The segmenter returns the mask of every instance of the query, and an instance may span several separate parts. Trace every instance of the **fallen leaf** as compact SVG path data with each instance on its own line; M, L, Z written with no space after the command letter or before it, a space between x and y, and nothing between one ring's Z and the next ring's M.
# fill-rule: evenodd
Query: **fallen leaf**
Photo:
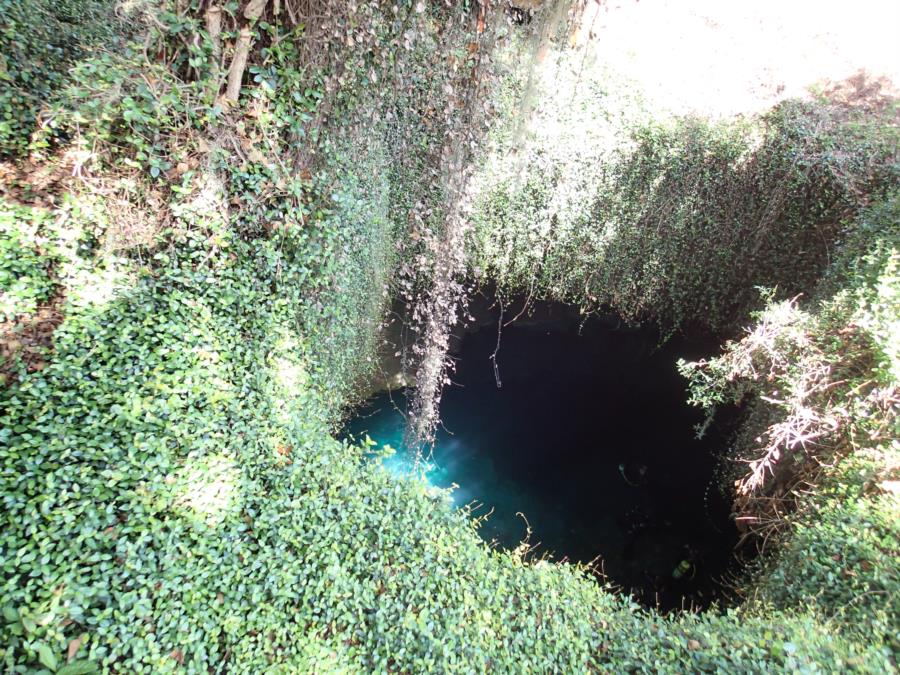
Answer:
M69 641L67 651L67 663L71 663L75 657L80 647L86 636L86 634L82 634L82 635Z

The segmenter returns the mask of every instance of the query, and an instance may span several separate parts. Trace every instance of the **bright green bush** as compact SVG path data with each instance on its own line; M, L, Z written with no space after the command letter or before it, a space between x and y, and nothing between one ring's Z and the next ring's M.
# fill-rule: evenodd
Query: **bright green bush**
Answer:
M895 655L900 649L896 633L897 620L900 615L900 578L895 559L900 539L895 495L882 489L883 456L866 457L861 453L842 465L839 472L820 488L820 493L796 516L777 560L764 568L755 586L760 596L780 608L813 606L819 614L830 617L863 640L885 643ZM894 457L900 448L893 448Z
M340 337L358 330L350 321L338 326L307 301L322 277L313 251L295 252L312 270L285 263L286 241L234 241L220 256L209 257L208 232L188 228L179 235L180 247L156 254L159 267L113 295L99 300L91 280L70 290L67 319L55 335L56 359L43 373L28 376L3 395L2 468L4 512L2 548L4 605L11 620L4 631L6 665L44 662L42 651L49 648L61 664L67 640L87 633L83 650L99 663L163 664L170 650L195 642L177 628L182 621L194 621L196 631L209 617L194 595L213 576L226 580L222 556L230 559L236 582L219 587L225 594L237 593L247 578L247 567L239 561L249 513L265 504L274 526L292 507L275 495L298 499L284 461L296 467L334 459L333 471L354 473L352 454L340 463L341 446L327 439L327 423L344 390L331 372L326 382L305 358L313 337L298 332L298 317L320 322L331 343L318 339L321 352L346 349ZM190 659L223 658L212 637ZM193 568L193 556L207 556L209 572ZM155 642L170 643L169 633L182 636L163 654ZM232 628L246 637L247 616ZM223 538L209 522L233 529ZM257 594L270 582L262 569ZM304 480L329 480L312 472ZM294 456L278 454L288 444ZM351 312L351 295L341 305ZM211 480L220 492L202 486ZM141 620L152 615L155 627ZM184 585L176 577L193 579Z
M641 608L576 567L527 560L486 546L462 511L452 511L445 495L416 480L399 480L330 435L373 364L378 323L399 275L408 284L430 261L427 242L407 241L417 214L440 224L440 189L427 177L449 126L428 110L447 83L446 56L436 34L459 35L454 57L466 64L467 36L444 29L472 8L409 4L403 22L388 9L372 23L382 54L354 48L348 86L336 100L331 127L313 125L334 73L307 73L298 67L303 33L260 22L254 30L280 38L263 43L237 106L226 113L208 94L207 49L195 3L181 14L160 12L157 40L171 47L169 66L144 62L141 50L99 55L76 66L76 82L61 98L50 131L92 150L93 186L129 180L165 200L158 226L142 244L115 257L102 253L119 212L108 207L117 192L83 187L52 212L11 208L3 264L39 298L49 264L67 297L50 364L0 392L0 661L9 672L542 672L883 672L895 670L887 638L861 639L844 622L867 618L877 603L853 605L861 614L835 612L831 595L809 605L792 589L763 605L666 617ZM636 195L661 182L680 190L696 161L716 176L746 148L741 130L690 125L673 130L650 128L643 139L648 165L626 154L616 179ZM513 181L490 206L514 219L501 240L514 264L487 261L485 275L512 285L532 276L536 240L521 212L543 209L555 188L531 174L522 193ZM798 539L787 564L815 545L828 549L870 516L823 509L834 537ZM678 231L710 233L699 191L680 205ZM877 511L878 536L856 535L857 558L882 562L884 513ZM867 577L836 590L839 602L859 589L890 588L896 581L879 566ZM54 258L21 234L26 220L53 225ZM364 89L393 72L405 76L391 101ZM673 291L630 308L694 307ZM411 17L419 16L430 33L403 51ZM571 256L573 274L591 270L596 258ZM620 272L634 266L662 264L650 257L623 259ZM387 118L353 117L368 104ZM828 582L828 562L818 561L814 577ZM629 219L645 217L618 204Z
M279 241L225 237L230 244L210 256L208 232L186 227L179 246L159 254L155 268L103 299L94 297L89 287L71 289L67 321L57 330L55 362L3 393L0 456L4 513L0 551L4 621L0 634L5 666L13 672L63 664L72 641L79 641L76 661L89 661L100 669L136 672L204 671L211 666L241 672L316 670L566 671L599 670L764 672L774 667L882 670L884 653L852 645L813 618L784 619L775 634L769 618L706 615L668 619L637 609L568 566L524 563L508 553L489 551L461 512L452 512L444 497L417 481L399 481L328 436L338 369L310 355L344 347L324 337L353 331L354 315L339 292L317 298L346 311L319 334L301 328L296 313L312 312L309 276L285 258ZM293 253L298 261L315 264L315 249Z
M53 100L68 80L67 68L98 44L108 49L117 37L111 3L106 0L65 0L54 2L43 0L4 0L0 5L0 156L20 154L27 148L41 108Z
M52 239L43 239L47 233L43 231L45 216L40 210L0 203L0 321L11 320L34 313L38 306L49 299L55 284L50 270L56 260Z
M758 303L758 285L777 289L782 298L813 288L828 267L834 244L851 234L858 209L883 197L898 181L897 131L888 119L875 119L827 102L786 101L759 119L718 122L692 118L649 120L634 110L599 122L587 112L632 105L615 100L596 80L578 86L572 96L546 96L532 137L520 138L515 101L499 101L514 122L499 126L482 159L472 213L471 262L474 276L515 292L523 290L580 305L589 310L612 309L631 321L651 320L673 329L701 326L716 331L735 330Z

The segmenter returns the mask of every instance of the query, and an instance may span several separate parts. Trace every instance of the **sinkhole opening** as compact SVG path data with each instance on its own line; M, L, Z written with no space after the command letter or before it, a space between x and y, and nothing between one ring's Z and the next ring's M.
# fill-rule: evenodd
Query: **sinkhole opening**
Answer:
M628 327L615 316L584 317L571 307L553 303L529 303L529 311L502 329L498 346L498 324L515 317L523 302L507 304L501 320L500 304L482 297L472 302L474 322L455 339L452 353L457 365L440 403L441 424L432 453L424 465L425 478L436 487L455 487L452 495L455 506L482 502L480 513L492 512L478 532L487 540L512 549L526 537L526 520L532 531L529 543L538 547L533 554L594 564L604 577L645 604L663 610L704 607L723 595L721 580L732 565L737 533L715 479L718 459L734 430L734 411L720 411L701 439L696 438L696 426L704 421L704 413L686 404L686 382L677 371L676 360L705 358L717 352L718 340L711 336L674 336L661 345L658 329ZM423 469L403 446L406 404L403 390L375 394L347 424L344 435L359 440L368 435L381 447L389 444L397 453L382 461L390 471L406 476Z

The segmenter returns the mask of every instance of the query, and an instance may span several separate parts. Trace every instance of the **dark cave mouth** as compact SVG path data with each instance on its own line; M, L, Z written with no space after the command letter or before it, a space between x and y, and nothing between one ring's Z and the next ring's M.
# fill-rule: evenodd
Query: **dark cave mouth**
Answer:
M531 527L532 556L588 563L643 604L668 610L686 607L702 608L724 595L719 580L732 566L737 533L729 516L730 506L717 489L714 474L735 422L733 410L718 414L701 440L694 431L705 415L686 404L686 382L676 370L677 358L697 359L714 354L720 342L714 337L672 337L662 345L656 328L630 328L614 316L584 317L568 305L531 302L529 311L502 329L495 372L493 359L501 310L490 298L473 301L476 324L456 340L452 351L457 366L441 400L441 424L425 477L437 487L452 487L454 504L483 503L476 515L491 513L478 529L483 538L506 548L517 547ZM367 434L380 446L388 444L399 451L383 463L397 474L413 473L413 460L402 447L406 402L402 392L376 394L347 424L345 436L361 439ZM507 303L504 319L517 315L516 303Z

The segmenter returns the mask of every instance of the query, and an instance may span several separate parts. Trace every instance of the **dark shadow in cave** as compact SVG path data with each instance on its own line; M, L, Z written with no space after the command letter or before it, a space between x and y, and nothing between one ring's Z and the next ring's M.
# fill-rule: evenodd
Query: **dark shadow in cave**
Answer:
M441 488L457 484L453 499L458 506L476 500L495 510L480 530L484 538L512 548L526 536L524 514L533 531L530 544L540 544L534 555L551 552L554 558L585 562L596 560L609 579L645 604L667 610L685 606L704 607L721 594L716 580L729 569L737 537L728 506L713 483L717 455L725 446L735 421L733 412L720 413L701 441L695 437L695 425L703 421L703 412L686 405L686 381L677 373L676 359L706 357L717 351L718 339L674 337L659 348L660 336L655 328L629 328L612 315L586 319L570 306L533 302L529 312L503 328L497 357L500 387L490 358L497 345L498 307L482 299L473 303L475 324L453 347L457 366L441 402L441 423L427 478ZM347 426L347 433L360 438L367 432L377 443L401 447L403 431L403 395L376 395ZM401 474L410 470L410 458L402 451L385 465ZM506 309L505 320L517 313Z

